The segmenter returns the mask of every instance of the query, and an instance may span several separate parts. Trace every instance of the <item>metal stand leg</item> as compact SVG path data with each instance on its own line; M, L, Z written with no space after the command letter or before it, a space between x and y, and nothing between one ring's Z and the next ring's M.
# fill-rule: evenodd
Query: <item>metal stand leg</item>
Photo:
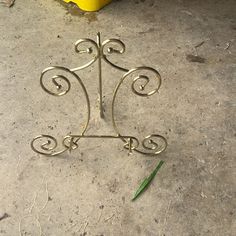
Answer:
M102 118L104 118L103 101L103 95L102 78L102 55L101 46L101 42L100 31L97 35L97 42L99 50L98 63L99 79L99 100L100 116Z

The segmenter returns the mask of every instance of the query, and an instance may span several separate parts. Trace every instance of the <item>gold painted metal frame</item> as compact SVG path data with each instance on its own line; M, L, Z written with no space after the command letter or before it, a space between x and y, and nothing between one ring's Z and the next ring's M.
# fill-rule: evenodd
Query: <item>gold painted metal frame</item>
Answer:
M129 70L125 68L118 66L108 59L108 55L115 54L123 54L125 51L125 44L118 39L111 39L105 40L102 44L100 33L98 33L96 42L93 40L86 38L78 40L75 44L75 51L80 54L86 53L89 54L95 54L93 58L87 63L79 67L71 69L59 66L47 67L42 73L40 79L40 84L44 91L53 96L62 96L66 94L70 91L71 85L70 80L64 74L65 72L76 79L81 87L84 93L87 105L87 118L86 123L80 135L75 134L67 135L62 139L62 148L58 150L58 142L55 137L48 135L39 135L32 140L31 145L32 150L39 154L50 156L55 156L63 153L66 151L71 151L78 148L78 143L81 138L92 139L90 138L121 139L124 143L124 147L131 153L134 151L147 155L158 155L166 149L167 145L167 141L163 136L156 134L152 134L147 136L140 142L136 137L127 135L122 135L119 130L115 120L115 104L118 91L124 80L131 77L135 74L138 74L133 80L131 87L133 93L139 96L147 97L157 93L161 85L161 77L157 70L150 67L142 66ZM90 121L90 100L86 89L81 79L75 72L86 68L98 61L99 95L99 105L101 118L104 118L103 103L102 68L102 61L123 72L124 74L117 85L113 94L112 103L112 122L116 135L86 135L85 133ZM49 80L54 87L53 91L45 82L45 74L56 69L61 72L49 78ZM147 86L152 78L156 81L156 87L152 90L148 92L145 91ZM145 75L147 72L152 74L153 77ZM90 46L83 47L81 46L90 44Z

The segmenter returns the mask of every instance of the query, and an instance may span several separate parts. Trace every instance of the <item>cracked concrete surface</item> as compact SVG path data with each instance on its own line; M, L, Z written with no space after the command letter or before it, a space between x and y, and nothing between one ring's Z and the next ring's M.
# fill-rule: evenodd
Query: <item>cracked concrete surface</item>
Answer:
M67 9L56 1L41 0L33 1L15 1L15 6L9 9L0 5L0 144L0 236L26 235L65 236L73 235L110 236L130 235L155 236L234 236L236 231L235 210L236 203L235 138L235 103L236 1L186 1L182 0L166 1L143 0L115 1L98 13L83 13L74 9ZM77 39L87 37L95 39L97 31L101 31L103 40L114 37L123 40L127 47L126 54L113 57L115 62L129 68L141 65L153 66L162 74L163 83L158 94L148 98L139 98L131 93L129 82L122 86L116 106L117 121L123 133L137 135L140 139L151 133L159 133L166 137L169 145L166 151L157 157L149 157L138 154L128 155L121 142L116 140L80 140L79 148L71 153L65 153L58 157L46 157L33 153L29 144L33 137L41 133L50 133L59 139L71 131L80 132L86 118L85 100L80 87L73 81L70 93L64 97L58 98L47 95L39 85L40 72L46 67L53 65L60 65L73 68L82 64L85 59L74 52L73 44ZM110 114L112 92L122 74L104 64L104 85L105 121L99 119L97 99L98 84L96 66L78 73L88 89L90 96L92 111L91 123L88 130L89 134L113 134ZM153 169L161 158L165 163L149 188L135 203L130 200L139 184Z

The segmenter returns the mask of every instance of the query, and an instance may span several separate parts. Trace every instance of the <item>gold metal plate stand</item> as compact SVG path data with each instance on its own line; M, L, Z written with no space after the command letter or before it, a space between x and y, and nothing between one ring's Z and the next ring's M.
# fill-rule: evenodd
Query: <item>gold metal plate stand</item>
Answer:
M93 138L114 139L121 139L124 143L124 148L128 150L130 154L134 151L147 155L158 155L166 149L167 145L167 141L163 136L156 134L147 135L141 142L137 137L126 135L122 135L118 129L115 119L114 109L118 91L123 81L129 78L133 79L131 88L133 93L139 96L147 97L157 93L161 85L161 76L155 69L144 66L134 68L130 70L119 66L115 64L108 59L108 55L115 54L123 54L125 51L125 46L123 42L117 39L109 39L102 42L101 41L100 33L98 33L96 42L93 40L87 38L78 40L75 44L75 51L80 54L95 54L89 62L82 66L71 69L59 66L47 67L42 73L40 79L40 84L44 91L53 96L62 96L66 94L70 91L71 85L70 80L62 74L66 73L69 74L77 80L83 91L86 99L87 107L87 120L85 125L81 134L71 134L64 137L62 141L61 147L59 150L57 138L49 135L40 135L34 138L31 143L31 148L37 153L49 156L55 156L67 151L71 151L78 148L78 143L81 138L89 139ZM115 131L115 135L85 135L90 119L90 100L86 89L81 79L75 72L82 70L90 66L96 62L98 63L99 92L100 116L104 119L103 102L102 67L102 61L119 70L125 72L114 90L112 101L112 119L113 127ZM154 89L147 92L146 88L152 78L156 84ZM61 71L61 73L52 76L45 81L46 74L54 70ZM54 89L48 87L48 82L51 82ZM132 75L137 75L133 78Z

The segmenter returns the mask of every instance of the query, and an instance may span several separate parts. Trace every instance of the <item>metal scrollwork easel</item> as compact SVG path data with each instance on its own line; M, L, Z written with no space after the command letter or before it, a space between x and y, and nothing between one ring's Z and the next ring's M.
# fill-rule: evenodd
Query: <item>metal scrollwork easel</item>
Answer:
M49 156L55 156L65 152L66 150L71 151L77 148L79 140L83 138L89 139L94 138L121 139L124 143L124 148L128 149L129 153L133 151L148 155L155 155L159 154L165 150L167 146L167 141L163 136L156 134L149 135L142 140L140 146L140 142L136 137L127 135L122 135L117 126L115 119L114 111L117 93L123 81L135 74L138 74L133 80L131 87L134 94L145 97L150 96L158 92L161 85L161 76L155 69L145 66L139 67L129 70L116 65L108 59L108 54L123 54L125 51L125 46L123 42L117 39L109 39L101 43L100 33L97 34L97 42L87 38L78 40L75 44L75 51L80 54L86 53L91 54L95 53L94 58L83 66L71 69L59 66L47 67L42 73L40 79L40 84L44 91L54 96L62 96L70 92L71 84L69 80L62 72L69 74L77 80L83 91L86 99L87 107L87 120L81 134L71 134L64 137L62 141L62 149L58 151L58 144L57 139L49 135L40 135L34 138L31 143L31 148L37 153ZM99 80L99 97L100 117L104 119L103 102L102 69L102 61L121 71L125 72L116 87L113 95L112 104L112 122L116 135L86 135L85 133L90 120L90 103L87 91L81 79L75 72L87 68L97 61L98 62ZM49 78L52 83L54 89L49 88L45 82L45 74L53 70L59 70L61 73ZM156 86L152 91L146 92L145 90L152 77L156 82ZM80 46L90 44L91 46L84 49ZM153 77L145 75L145 72L151 73Z

